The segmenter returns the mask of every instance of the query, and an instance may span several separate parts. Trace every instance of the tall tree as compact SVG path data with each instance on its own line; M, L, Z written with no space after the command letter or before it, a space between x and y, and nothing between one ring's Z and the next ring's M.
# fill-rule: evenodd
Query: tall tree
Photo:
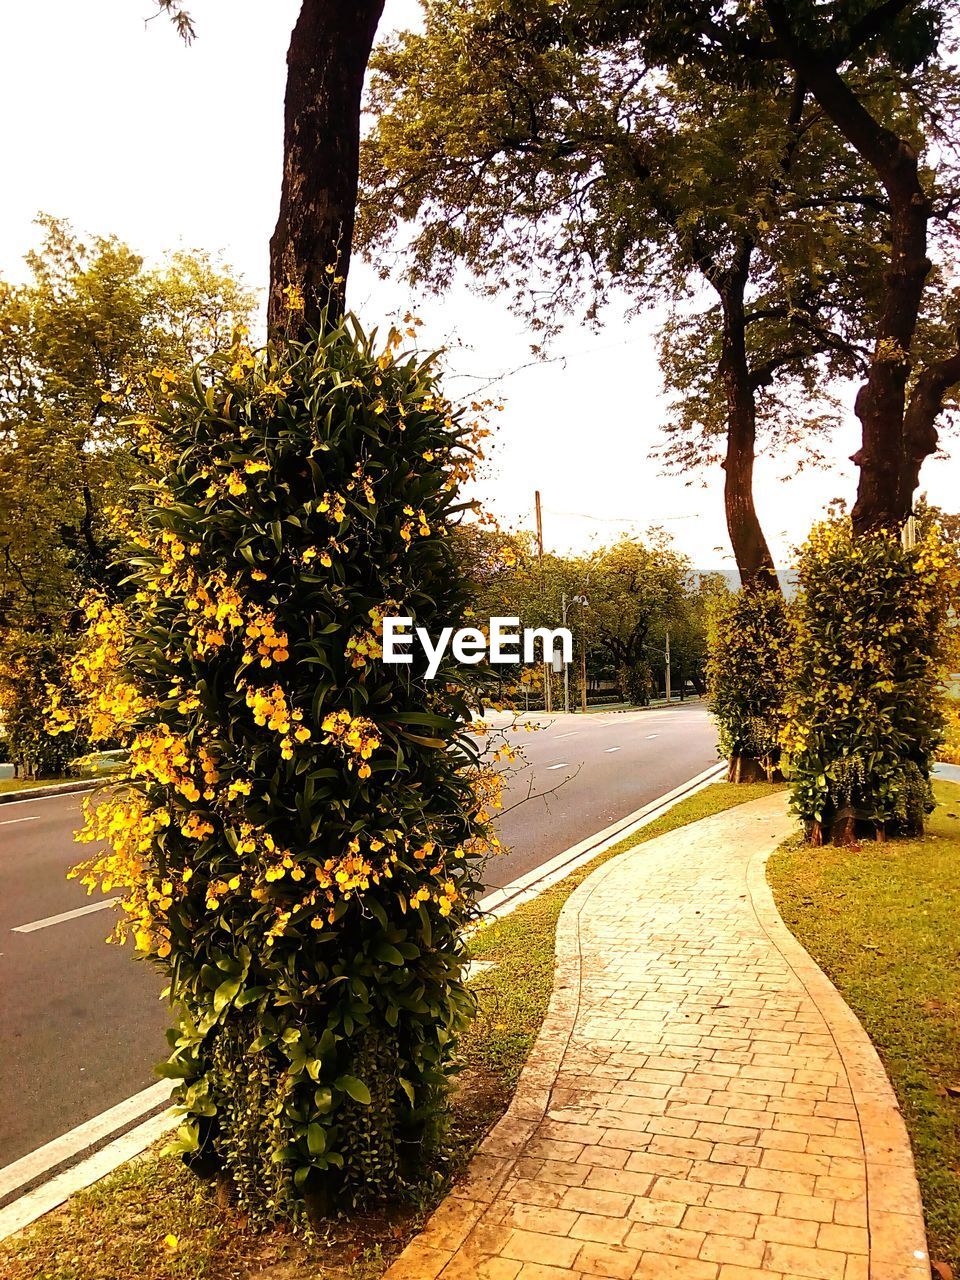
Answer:
M960 384L959 300L952 257L951 220L960 200L957 159L957 125L960 120L960 82L952 52L957 34L954 6L946 0L790 0L765 0L760 4L723 4L716 0L698 0L680 9L655 1L630 7L631 21L640 18L645 52L664 66L691 59L712 75L765 76L771 66L790 67L861 164L849 191L851 200L872 199L875 184L881 185L886 228L887 258L872 328L872 354L855 403L863 440L853 459L861 472L852 521L857 532L901 525L910 512L923 461L937 449L937 423ZM616 5L615 26L625 21L625 5ZM939 247L939 263L929 256Z
M653 683L653 667L662 665L663 647L650 643L654 630L665 626L681 614L689 563L672 549L666 536L654 534L647 543L635 538L624 538L597 554L590 567L589 614L596 643L608 653L616 670L621 693L627 700L643 704L648 703Z
M342 314L353 235L358 179L362 88L372 45L385 0L304 0L288 49L282 184L278 219L270 247L269 327L275 332L293 323L319 329L326 317L333 322Z
M117 564L107 508L125 502L140 473L132 448L138 439L131 421L150 402L149 387L182 373L225 342L252 311L252 297L203 255L178 253L153 270L116 237L81 238L62 220L43 217L41 245L27 256L28 278L22 285L0 281L0 693L8 733L19 756L43 768L55 767L63 746L53 747L43 729L45 684L58 684L83 593L97 589L114 594L127 569Z
M371 97L378 119L365 152L360 232L363 244L383 250L396 242L399 223L415 223L405 263L409 277L444 288L461 260L499 292L507 275L517 306L545 327L584 298L589 319L613 288L623 288L639 303L662 300L677 308L666 345L668 381L680 395L678 457L688 461L719 453L724 465L727 524L742 578L775 584L772 559L754 507L753 468L759 438L798 435L825 417L817 384L858 367L862 297L875 294L877 213L869 203L846 200L849 159L796 75L779 67L747 84L721 84L695 66L653 71L625 10L601 24L582 4L491 0L469 5L441 0L427 7L423 32L403 34L376 55Z

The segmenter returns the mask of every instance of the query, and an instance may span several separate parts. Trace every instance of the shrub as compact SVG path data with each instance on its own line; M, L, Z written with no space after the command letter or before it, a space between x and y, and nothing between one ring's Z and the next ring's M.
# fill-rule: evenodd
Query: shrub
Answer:
M67 772L71 757L84 749L80 741L69 744L50 730L45 710L48 689L62 680L70 639L61 627L50 624L43 632L14 625L4 629L0 635L0 721L9 757L27 777L57 777Z
M944 744L939 753L941 759L949 763L960 765L960 704L954 697L947 701L945 708L946 723Z
M794 806L814 842L853 840L858 833L877 836L922 830L924 815L933 807L929 775L943 732L943 684L949 611L957 593L957 556L932 529L913 549L905 550L898 535L883 530L855 538L848 520L838 518L816 526L800 554L795 661L783 745L789 757Z
M623 700L634 705L645 705L649 703L653 687L653 680L650 666L642 660L631 665L622 665L617 668L617 684Z
M746 782L775 777L778 768L787 670L791 640L789 620L783 596L775 589L747 586L735 595L717 595L709 605L707 676L709 706L718 723L720 752L730 760L729 781Z
M448 659L432 683L420 667L381 664L381 618L388 612L408 614L432 633L461 619L469 599L448 538L459 483L472 465L472 428L442 398L430 363L396 353L398 335L380 352L350 319L319 339L256 354L239 344L228 359L181 386L169 370L156 370L159 413L141 428L153 472L126 611L90 601L91 644L73 672L102 734L127 721L131 781L90 806L85 837L111 846L77 870L89 886L123 890L124 934L167 973L176 1016L165 1073L179 1080L183 1148L197 1168L217 1168L254 1219L300 1218L305 1202L322 1211L398 1191L422 1153L443 1096L457 1032L472 1008L462 977L464 925L470 915L497 787L465 731L485 677Z

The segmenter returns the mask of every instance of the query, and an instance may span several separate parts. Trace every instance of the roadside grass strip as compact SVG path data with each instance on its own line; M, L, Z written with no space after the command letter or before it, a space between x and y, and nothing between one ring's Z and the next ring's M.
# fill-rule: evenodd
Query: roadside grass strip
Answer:
M895 1090L911 1138L925 1213L932 1259L960 1269L960 784L938 781L933 785L939 806L929 820L926 838L847 848L812 849L790 841L768 861L767 875L783 920L840 991L874 1043Z
M160 1145L69 1200L66 1204L0 1244L0 1275L10 1280L236 1280L276 1267L276 1280L307 1274L319 1280L372 1280L384 1271L466 1166L482 1137L505 1111L546 1012L553 986L555 929L567 896L597 867L621 853L675 829L781 789L765 784L736 786L722 782L700 790L500 918L478 928L470 937L472 988L478 1000L478 1015L460 1043L462 1068L452 1104L442 1157L410 1193L406 1204L331 1223L310 1240L282 1230L254 1233L239 1213L222 1203L211 1185L198 1182L175 1157L160 1154Z

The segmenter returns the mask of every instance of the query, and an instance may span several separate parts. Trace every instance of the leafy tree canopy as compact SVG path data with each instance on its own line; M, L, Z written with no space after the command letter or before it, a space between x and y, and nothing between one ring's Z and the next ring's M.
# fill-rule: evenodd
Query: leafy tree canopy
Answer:
M0 280L0 680L8 687L7 714L16 687L27 691L40 663L46 680L53 677L81 595L92 588L114 589L124 570L111 564L114 548L105 513L127 495L140 474L131 449L137 431L133 421L147 403L149 386L181 373L230 339L231 331L251 314L253 298L203 254L176 253L154 268L115 237L80 238L63 220L41 217L41 245L27 257L28 278L22 285ZM40 711L31 693L27 708L31 722ZM10 684L14 668L21 676Z
M802 427L821 425L833 410L824 380L862 368L867 352L863 342L882 266L883 196L876 183L855 192L849 151L788 71L765 69L744 86L724 84L694 65L651 66L642 23L624 11L599 22L596 6L485 0L481 3L441 0L426 7L424 31L396 36L376 54L370 99L377 119L366 149L360 230L367 247L386 255L403 222L414 223L403 265L410 280L444 288L463 261L499 294L505 285L534 324L548 327L580 304L593 319L614 288L625 289L638 305L665 301L676 308L663 336L665 377L676 398L674 457L685 465L713 458L728 421L725 387L716 375L725 330L722 301L738 275L749 276L744 332L750 388L757 395L762 423L777 442L795 441Z

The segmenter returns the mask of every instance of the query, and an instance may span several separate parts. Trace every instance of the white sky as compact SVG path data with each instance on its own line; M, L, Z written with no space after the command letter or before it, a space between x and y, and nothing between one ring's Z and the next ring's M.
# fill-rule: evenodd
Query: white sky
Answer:
M83 232L119 234L136 250L152 257L177 246L219 252L249 283L263 288L279 190L286 46L300 0L191 0L200 38L185 49L163 17L147 24L152 0L36 0L0 8L0 109L6 190L0 207L0 274L20 277L23 253L36 241L32 221L39 210L68 218ZM650 320L628 322L612 310L599 334L575 327L556 341L552 353L569 359L522 370L488 390L506 404L482 497L505 522L532 527L533 491L542 490L546 544L557 550L588 547L593 539L609 540L625 529L663 524L698 567L731 567L722 506L722 473L716 468L691 487L678 477L664 477L649 456L665 416ZM349 302L367 325L412 307L424 320L424 344L449 346L447 392L469 397L479 383L516 369L528 360L531 337L506 307L461 288L442 299L419 299L378 279L363 263L353 263ZM790 458L758 464L757 498L761 521L780 564L832 497L854 497L856 474L846 457L856 449L856 424L851 422L830 450L831 466L799 474ZM960 463L940 457L925 464L922 484L934 501L955 509ZM387 0L383 30L416 21L417 0Z

